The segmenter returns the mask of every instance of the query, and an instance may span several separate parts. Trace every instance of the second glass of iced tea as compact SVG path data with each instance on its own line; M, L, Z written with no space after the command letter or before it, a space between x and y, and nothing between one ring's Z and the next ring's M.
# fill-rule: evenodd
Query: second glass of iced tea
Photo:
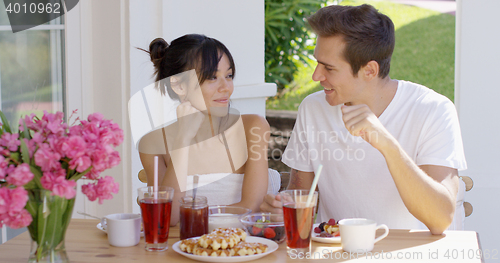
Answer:
M168 249L168 239L170 223L172 202L174 191L172 187L160 186L155 190L153 186L138 188L138 197L142 216L145 240L145 249L148 251L163 251Z
M209 211L208 207L207 198L203 196L196 196L193 200L193 196L186 196L180 199L181 204L180 207L180 238L181 240L189 238L194 237L200 236L208 233L208 226Z
M318 196L318 192L314 191L311 202L307 205L307 200L310 190L287 190L280 192L280 195L283 208L283 213L285 230L287 237L287 252L297 255L302 253L303 256L310 251L311 239L311 234Z

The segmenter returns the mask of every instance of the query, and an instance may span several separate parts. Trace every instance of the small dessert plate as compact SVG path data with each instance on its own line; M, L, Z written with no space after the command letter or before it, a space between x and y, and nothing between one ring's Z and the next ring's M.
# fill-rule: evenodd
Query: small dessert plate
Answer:
M316 233L314 232L314 228L318 227L320 225L319 223L313 225L313 230L311 235L311 239L314 241L324 243L341 243L341 238L340 236L336 237L320 237L320 233Z

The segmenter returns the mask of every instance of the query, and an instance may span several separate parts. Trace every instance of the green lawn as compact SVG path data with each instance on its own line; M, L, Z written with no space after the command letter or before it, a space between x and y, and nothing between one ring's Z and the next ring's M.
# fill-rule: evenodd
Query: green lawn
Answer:
M395 25L396 33L396 45L392 59L390 76L394 79L407 80L422 84L448 97L453 101L454 97L454 67L455 45L455 16L421 8L382 1L361 1L352 0L348 1L342 1L341 5L359 5L363 3L369 3L392 19ZM308 95L323 88L317 83L313 82L311 78L316 62L311 60L309 65L299 65L300 70L296 73L294 81L284 89L282 93L273 98L269 98L267 102L267 109L282 110L297 110L299 103Z

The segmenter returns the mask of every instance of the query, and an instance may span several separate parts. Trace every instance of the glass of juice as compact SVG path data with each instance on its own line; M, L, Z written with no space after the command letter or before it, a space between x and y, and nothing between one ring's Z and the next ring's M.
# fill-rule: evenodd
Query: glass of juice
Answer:
M145 242L145 249L148 251L163 251L168 249L168 240L172 203L174 192L173 188L165 186L160 186L153 190L153 186L138 188L138 195L143 223Z
M207 198L203 196L197 196L194 198L191 196L186 196L181 198L180 213L180 238L181 240L189 238L194 237L200 236L208 233L209 227L208 229L209 223L208 216L209 212Z
M287 238L287 253L292 254L306 256L306 253L310 252L311 238L311 234L318 196L318 192L314 191L312 198L308 205L307 201L310 190L287 190L280 192L280 196L283 208L284 225Z

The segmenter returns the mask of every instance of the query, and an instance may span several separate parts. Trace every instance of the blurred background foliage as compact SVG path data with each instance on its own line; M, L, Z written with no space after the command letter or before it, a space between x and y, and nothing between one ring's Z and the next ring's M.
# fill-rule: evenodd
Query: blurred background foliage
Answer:
M309 63L308 56L312 54L314 49L315 38L311 34L307 26L306 18L311 15L326 4L327 0L265 0L265 62L266 82L276 83L278 87L278 92L280 91L294 79L294 75L297 71L300 63Z

